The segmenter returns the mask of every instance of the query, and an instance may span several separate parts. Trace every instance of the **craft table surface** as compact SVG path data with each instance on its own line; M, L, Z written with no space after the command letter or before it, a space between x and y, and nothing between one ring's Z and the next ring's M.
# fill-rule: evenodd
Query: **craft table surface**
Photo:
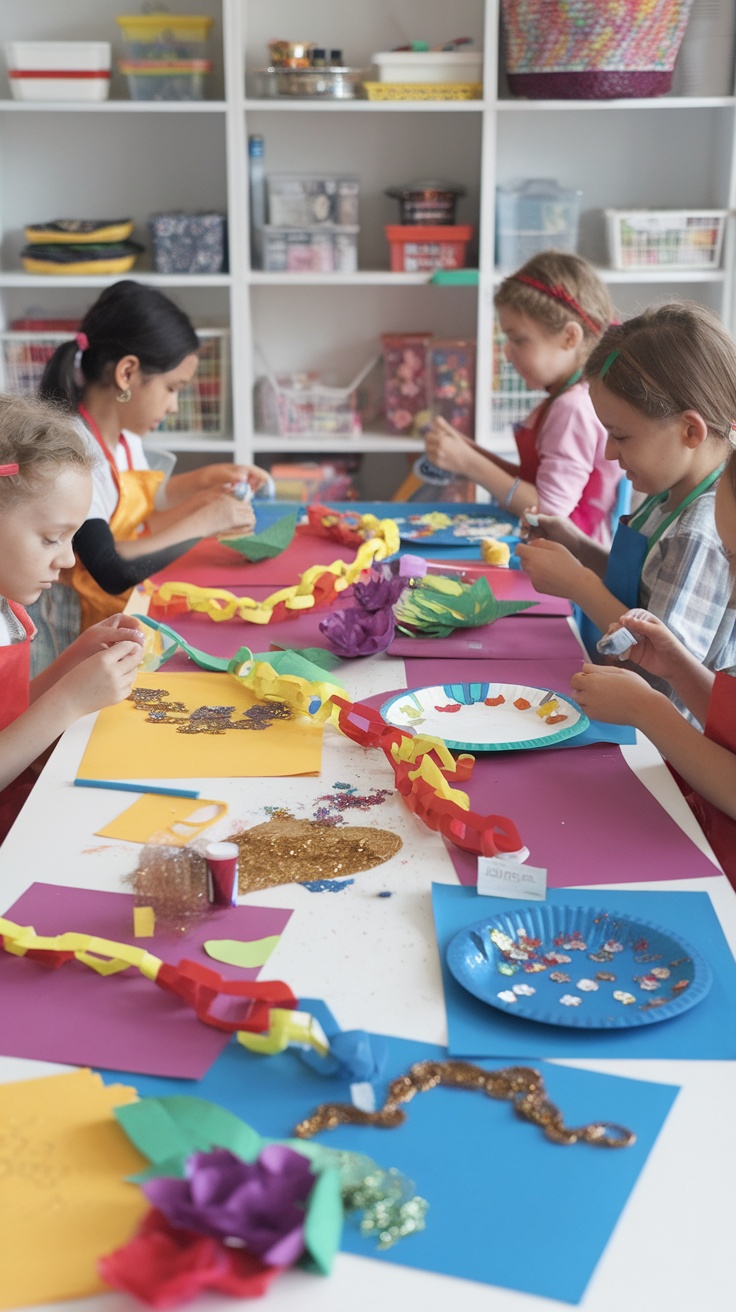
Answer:
M736 1218L736 1062L617 1060L569 1060L568 1065L681 1086L681 1091L580 1305L584 1312L681 1312L727 1306ZM324 998L341 1025L432 1043L447 1043L446 1025L430 893L431 881L457 883L444 842L414 819L395 795L367 813L346 816L348 822L383 826L399 833L405 846L389 863L355 876L353 885L340 893L311 893L294 884L249 895L254 904L293 908L292 920L260 978L284 978L300 996ZM16 825L0 849L1 913L35 880L96 889L120 890L137 861L139 846L95 837L95 831L130 802L129 795L72 787L94 716L75 724L61 739ZM488 1312L561 1312L568 1304L340 1253L328 1281L291 1270L272 1286L263 1305L273 1312L371 1312L416 1307L425 1312ZM222 837L238 819L258 824L277 799L299 816L310 817L316 800L343 780L356 785L360 794L391 786L382 753L365 751L326 729L322 778L190 780L203 796L226 800L230 813L209 833ZM640 736L635 746L622 749L629 764L702 852L708 846L657 752ZM355 700L407 685L403 660L386 655L342 665L338 673ZM708 892L732 949L736 952L736 895L714 864L713 877L619 887ZM77 1312L133 1312L134 1301L120 1294L43 1306ZM68 1069L40 1061L0 1058L0 1079L20 1080ZM509 1225L523 1224L523 1190L533 1182L489 1179L488 1187L509 1197ZM197 1312L225 1312L230 1303L214 1295L196 1301ZM388 1131L384 1161L391 1161ZM489 1236L489 1242L503 1242L503 1233ZM522 810L515 818L523 832Z

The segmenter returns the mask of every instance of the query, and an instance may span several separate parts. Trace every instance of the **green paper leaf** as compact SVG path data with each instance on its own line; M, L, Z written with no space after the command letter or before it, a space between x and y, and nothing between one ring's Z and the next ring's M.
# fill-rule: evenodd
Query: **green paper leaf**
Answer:
M328 1275L331 1270L335 1254L339 1250L344 1214L342 1205L340 1176L336 1170L328 1167L319 1173L308 1200L304 1229L305 1246L314 1265L321 1274Z
M234 658L218 657L204 652L192 646L173 629L164 623L143 615L133 616L145 625L158 631L172 644L171 649L165 652L161 664L176 652L177 648L183 650L199 667L211 672L228 672L229 668L234 660L239 666L252 658L250 649L244 647L239 649Z
M227 1110L205 1100L185 1095L176 1095L163 1098L145 1098L131 1104L114 1109L118 1121L130 1140L155 1168L154 1175L181 1174L182 1161L195 1152L220 1147L228 1148L245 1161L255 1161L265 1142L251 1127Z
M309 647L301 648L284 646L274 643L274 649L281 651L291 651L303 657L327 672L333 670L342 663L341 658L328 650L317 647Z
M285 550L293 539L300 512L299 510L280 519L258 534L231 538L221 538L220 542L234 550L251 562L256 562L273 558Z
M280 939L280 935L274 935L251 941L241 941L229 939L204 941L203 947L208 956L221 963L247 968L264 965L276 947Z
M450 578L428 574L413 587L405 589L394 608L394 613L399 630L410 635L419 633L424 636L445 637L458 628L486 625L506 616L519 612L539 604L531 601L501 601L496 598L485 576L481 576L471 584L464 584Z
M345 687L340 681L331 676L329 680L325 680L325 669L309 660L299 651L295 649L285 649L277 651L253 654L253 660L269 664L279 674L285 676L295 676L310 682L327 682L341 688Z

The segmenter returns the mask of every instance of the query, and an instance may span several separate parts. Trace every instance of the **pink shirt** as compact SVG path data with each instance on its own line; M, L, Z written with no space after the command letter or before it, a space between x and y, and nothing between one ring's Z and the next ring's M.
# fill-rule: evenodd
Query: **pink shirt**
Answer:
M607 435L594 410L586 382L579 382L558 396L548 408L537 437L539 466L536 477L539 510L543 513L572 518L575 523L595 541L608 545L611 539L610 518L616 500L617 488L622 474L618 464L604 457ZM532 425L534 416L527 422Z

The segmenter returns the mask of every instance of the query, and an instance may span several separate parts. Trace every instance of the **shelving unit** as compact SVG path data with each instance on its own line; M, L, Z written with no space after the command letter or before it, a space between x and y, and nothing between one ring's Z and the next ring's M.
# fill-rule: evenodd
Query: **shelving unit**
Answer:
M314 1L306 11L302 0L180 0L177 9L214 18L212 100L181 103L130 102L122 77L113 75L110 100L99 104L39 104L12 101L4 71L0 75L0 330L19 315L68 316L82 312L110 277L56 278L23 274L18 258L24 223L65 216L133 215L140 238L148 214L161 210L222 209L229 217L230 272L209 277L154 274L143 260L130 276L169 290L198 324L230 329L232 428L218 437L165 433L149 440L204 458L216 450L244 460L307 454L364 454L369 490L386 494L405 476L408 455L422 449L421 441L369 431L357 438L278 437L254 431L252 397L258 344L277 371L318 369L346 382L377 347L381 332L422 331L477 340L476 435L485 447L509 449L504 396L493 392L493 292L502 274L494 266L495 187L542 175L583 190L579 250L599 267L623 316L649 303L679 296L693 297L717 311L733 332L736 248L730 220L720 270L619 272L606 267L603 212L606 207L736 208L736 99L733 95L604 101L524 101L508 95L500 43L500 0L457 0L450 20L443 0ZM260 100L247 93L246 71L266 63L266 44L276 33L341 46L350 65L369 68L372 54L419 36L436 43L462 32L484 51L484 100L466 102L423 102ZM249 267L247 136L255 131L265 137L265 172L351 172L361 176L359 268L353 275L271 274ZM457 221L473 223L478 237L479 287L434 287L425 275L391 273L383 225L396 221L396 203L384 195L386 187L418 177L440 177L466 186ZM123 50L115 18L120 0L30 0L25 6L0 6L0 38L112 39L115 59Z

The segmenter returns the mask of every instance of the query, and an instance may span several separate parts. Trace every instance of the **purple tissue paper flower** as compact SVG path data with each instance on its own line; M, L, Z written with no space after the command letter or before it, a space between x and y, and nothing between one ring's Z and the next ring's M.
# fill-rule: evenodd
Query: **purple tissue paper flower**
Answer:
M274 1144L265 1147L256 1162L246 1163L225 1148L194 1154L186 1161L186 1179L156 1178L145 1182L143 1189L150 1202L162 1212L172 1226L239 1243L270 1265L285 1267L294 1264L305 1252L304 1227L307 1200L316 1180L306 1157L285 1146Z
M385 570L372 570L366 582L356 582L353 587L354 596L360 607L369 612L374 612L391 607L398 599L408 582L406 578L394 575L389 567Z
M393 613L390 608L376 611L363 610L360 606L348 609L333 611L320 622L319 627L335 653L344 658L350 658L375 654L388 648L394 637L395 625Z

